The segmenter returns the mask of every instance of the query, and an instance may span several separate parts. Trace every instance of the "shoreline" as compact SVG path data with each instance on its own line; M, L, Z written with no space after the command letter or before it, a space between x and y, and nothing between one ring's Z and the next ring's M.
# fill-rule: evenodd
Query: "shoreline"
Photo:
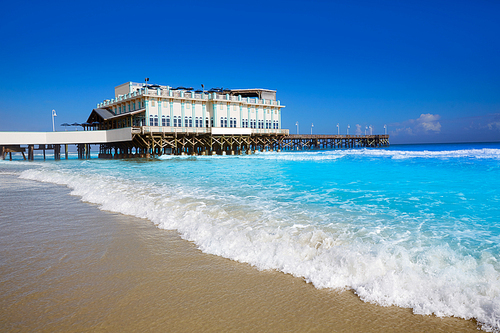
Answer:
M22 198L16 201L22 209L6 205L0 221L2 227L0 249L6 264L0 276L2 295L0 302L3 314L0 320L0 327L7 330L67 331L156 330L187 331L323 331L420 332L424 331L461 332L478 331L474 321L456 318L415 315L412 310L393 306L385 307L363 302L351 291L340 292L324 289L318 289L299 278L276 271L261 271L249 265L213 255L203 253L192 243L181 238L177 232L159 229L147 220L99 210L97 206L81 202L79 197L69 195L70 190L62 186L19 179L14 176L0 175L0 181L17 187L0 194L1 201L7 204L9 197ZM17 236L15 243L9 238ZM39 232L29 232L34 229L39 228Z

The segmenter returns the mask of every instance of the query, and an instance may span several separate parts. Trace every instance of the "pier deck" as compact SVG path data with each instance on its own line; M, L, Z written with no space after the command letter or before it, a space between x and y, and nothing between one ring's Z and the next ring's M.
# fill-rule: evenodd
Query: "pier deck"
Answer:
M239 128L164 128L141 126L107 130L55 132L0 132L0 156L5 159L8 153L12 159L12 153L21 152L25 158L24 152L28 151L28 160L34 159L34 150L43 150L44 159L46 150L53 150L55 159L60 159L61 145L65 145L65 154L68 159L68 145L73 144L78 145L78 158L90 158L90 144L100 144L99 158L117 158L148 157L166 154L181 155L235 155L248 154L258 151L285 151L315 149L329 149L389 146L389 135L289 135L287 130L272 130Z
M248 154L257 151L276 151L318 149L354 148L363 147L384 147L389 146L389 135L368 135L364 136L352 135L289 135L288 130L282 132L264 131L258 133L254 132L246 134L214 134L210 132L185 132L181 131L169 132L157 132L147 127L137 128L132 141L118 144L102 144L99 157L108 158L128 158L137 156L147 157L166 154L181 155L235 155ZM220 133L219 129L212 129L216 133Z

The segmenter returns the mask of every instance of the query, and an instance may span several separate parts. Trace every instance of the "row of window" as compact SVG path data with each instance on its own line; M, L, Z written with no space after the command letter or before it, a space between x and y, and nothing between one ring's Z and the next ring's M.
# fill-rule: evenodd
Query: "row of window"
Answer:
M237 127L237 119L232 117L230 117L229 120L229 127L233 128ZM220 126L223 127L228 127L228 122L227 117L221 117L220 120Z
M166 116L162 116L162 126L167 127L173 126L174 127L182 127L182 120L181 116L173 116L173 122L171 126L171 121L170 116ZM203 126L203 117L195 117L195 127L208 127L208 118L206 118L205 126ZM191 116L185 116L184 119L184 127L193 127L193 120ZM158 126L158 115L150 115L150 126Z
M145 107L144 101L138 101L137 104L134 102L122 106L118 106L117 111L115 108L115 113L120 114L128 112L137 110ZM137 109L136 107L137 105Z
M266 129L279 129L278 124L280 123L277 121L265 120L260 120L250 119L250 123L248 119L242 119L242 128L254 128L264 129L264 123ZM182 127L182 120L181 116L173 116L173 122L172 126L170 116L165 116L165 114L162 118L162 126L167 127L173 126L174 127ZM227 117L220 117L220 127L229 127L233 128L237 127L237 119L232 117L229 118L229 125ZM205 118L205 124L203 124L203 117L195 117L195 127L208 127L208 118ZM193 127L193 120L191 116L184 116L184 127ZM159 121L157 115L150 115L150 126L158 126ZM210 124L213 126L213 119Z

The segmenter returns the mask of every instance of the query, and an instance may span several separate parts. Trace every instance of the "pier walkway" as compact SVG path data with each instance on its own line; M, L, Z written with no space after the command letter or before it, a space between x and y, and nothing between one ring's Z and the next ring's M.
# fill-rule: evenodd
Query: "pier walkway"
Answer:
M21 152L26 160L25 151L28 150L28 160L34 160L34 150L42 150L45 158L45 150L53 150L55 159L60 159L60 153L61 145L65 145L65 154L68 159L68 144L77 144L79 158L90 157L90 153L89 144L105 144L132 141L132 128L121 128L121 129L86 131L39 132L0 132L0 153L3 160L8 153L12 160L12 153ZM26 148L20 146L27 146Z
M233 155L250 154L256 151L276 151L318 149L327 149L369 147L382 147L389 146L389 135L290 135L288 130L278 130L239 128L220 128L168 127L136 126L105 130L50 132L0 132L0 155L4 160L8 153L12 160L12 153L21 152L26 160L24 152L28 152L28 160L34 160L34 150L42 150L44 158L46 150L53 150L55 159L61 159L61 146L64 145L66 160L68 156L68 145L76 144L79 158L90 158L90 144L99 144L99 158L119 158L148 157L166 154L181 155Z

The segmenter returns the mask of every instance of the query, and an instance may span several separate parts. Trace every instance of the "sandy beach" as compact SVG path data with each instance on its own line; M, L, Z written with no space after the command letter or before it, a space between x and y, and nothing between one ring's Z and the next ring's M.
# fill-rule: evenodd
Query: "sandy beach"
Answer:
M19 179L12 175L0 175L1 190L0 231L0 330L6 332L36 331L43 332L63 331L70 332L93 331L149 331L192 332L248 331L409 332L472 332L478 330L475 322L454 318L416 315L409 309L394 307L384 307L363 302L351 291L318 290L300 278L274 271L259 271L249 265L202 253L194 244L183 239L174 231L160 230L147 220L99 210L97 206L81 202L79 197L69 196L70 190L65 187Z

